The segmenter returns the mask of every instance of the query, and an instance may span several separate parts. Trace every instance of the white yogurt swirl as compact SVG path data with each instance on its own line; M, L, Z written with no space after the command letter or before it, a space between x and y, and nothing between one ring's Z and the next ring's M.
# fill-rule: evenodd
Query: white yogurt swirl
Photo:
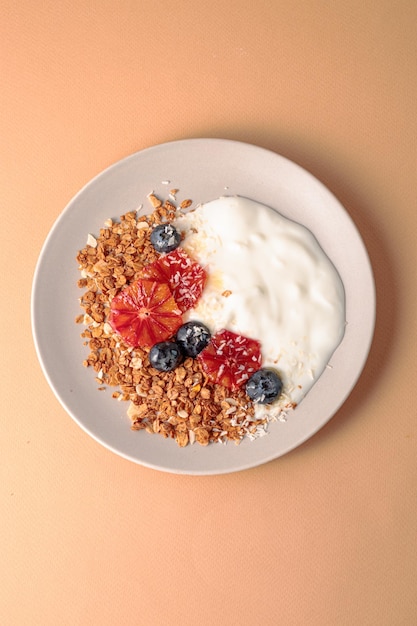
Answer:
M256 417L264 413L271 417L276 416L292 403L298 404L323 372L331 356L343 338L345 327L345 300L343 284L335 268L311 232L304 227L284 217L270 208L243 197L234 196L220 198L200 206L195 210L176 219L174 225L186 235L182 244L185 250L206 268L209 277L207 285L196 307L188 313L188 319L197 319L205 323L213 333L224 328L260 341L262 348L263 366L272 367L279 373L284 385L282 396L270 407L257 405Z

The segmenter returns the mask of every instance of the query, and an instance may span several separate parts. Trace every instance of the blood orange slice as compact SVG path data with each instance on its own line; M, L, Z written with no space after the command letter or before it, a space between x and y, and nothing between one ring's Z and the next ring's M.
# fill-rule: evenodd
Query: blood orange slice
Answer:
M236 390L248 380L251 375L261 367L261 345L257 340L251 339L227 330L222 330L213 335L209 344L197 357L200 361L203 370L208 376L212 382L220 384L233 390Z
M182 324L181 313L167 284L148 280L138 279L113 298L110 311L109 322L114 331L119 334L128 345L135 347L150 347L159 342L164 341L173 336Z
M184 312L194 307L201 296L203 290L207 279L207 275L204 269L196 262L181 248L177 249L167 254L162 255L155 261L144 267L141 273L141 277L147 279L162 283L167 283L179 308Z

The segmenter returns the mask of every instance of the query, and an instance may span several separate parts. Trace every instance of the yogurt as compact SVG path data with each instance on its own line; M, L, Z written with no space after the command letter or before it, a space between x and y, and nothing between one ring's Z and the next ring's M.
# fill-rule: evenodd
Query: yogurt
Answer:
M335 268L310 231L268 207L243 197L221 197L177 218L173 224L184 234L183 248L208 271L208 282L196 307L188 312L187 318L203 321L213 333L224 328L260 341L264 367L273 367L283 380L283 393L273 405L256 405L256 417L267 414L269 418L279 416L289 407L299 404L324 370L331 356L343 338L345 327L345 300L343 284Z

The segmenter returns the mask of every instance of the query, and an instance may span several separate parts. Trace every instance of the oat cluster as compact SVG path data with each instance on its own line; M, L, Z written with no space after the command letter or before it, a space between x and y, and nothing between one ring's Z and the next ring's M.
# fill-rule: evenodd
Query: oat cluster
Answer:
M129 403L127 413L131 420L131 428L172 438L182 447L195 441L202 445L217 441L224 443L231 440L238 444L245 435L252 438L264 432L267 420L255 418L253 404L243 390L234 391L210 382L201 368L199 361L188 358L173 372L161 372L150 366L147 349L130 347L114 332L107 321L112 299L127 285L137 279L143 267L157 259L159 255L150 242L150 232L155 225L173 220L181 211L192 205L190 200L183 201L178 208L170 199L163 202L152 193L149 198L154 211L149 215L140 215L135 210L122 215L119 221L107 219L97 238L89 234L86 246L77 253L77 260L81 274L77 285L84 290L79 302L84 311L75 320L86 327L81 334L89 351L82 365L94 369L99 391L113 386L112 398Z

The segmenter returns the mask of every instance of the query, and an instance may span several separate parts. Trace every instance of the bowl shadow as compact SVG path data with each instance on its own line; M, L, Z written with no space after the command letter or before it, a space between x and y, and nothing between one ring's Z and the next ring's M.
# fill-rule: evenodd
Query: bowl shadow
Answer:
M304 153L299 149L277 142L275 149L308 170L325 185L339 200L345 208L354 222L363 240L369 256L374 276L376 292L376 319L374 336L368 358L361 374L353 390L340 408L324 427L300 447L300 451L315 445L319 441L335 435L346 423L363 416L363 408L370 405L377 394L395 342L401 314L397 275L394 260L389 243L379 223L370 217L375 214L366 201L347 179L342 176L343 163L337 172L337 163L324 163L322 158L318 159L314 154Z

